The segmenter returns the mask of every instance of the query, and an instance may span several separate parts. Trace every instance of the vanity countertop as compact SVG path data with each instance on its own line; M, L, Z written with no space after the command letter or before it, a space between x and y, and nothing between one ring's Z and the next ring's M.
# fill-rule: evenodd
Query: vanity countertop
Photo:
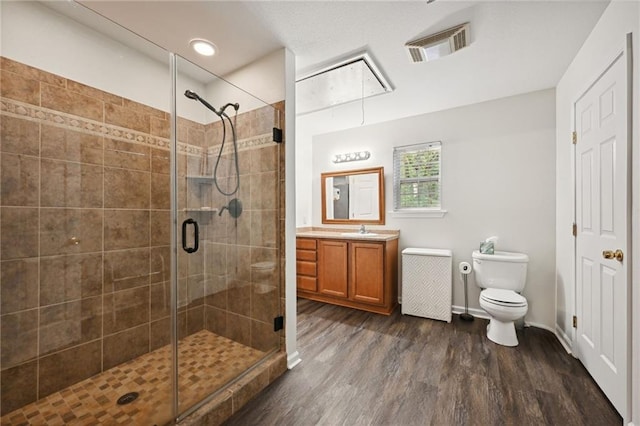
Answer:
M359 234L359 229L353 228L337 228L315 227L296 228L296 237L316 238L341 239L375 241L389 241L399 239L399 230L379 229L372 228L367 230L367 233L363 234Z

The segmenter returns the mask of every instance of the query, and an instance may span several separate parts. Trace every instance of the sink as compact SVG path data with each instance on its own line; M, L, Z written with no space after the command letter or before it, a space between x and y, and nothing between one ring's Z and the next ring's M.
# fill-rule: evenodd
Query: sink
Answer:
M379 235L380 234L368 232L367 233L351 232L346 232L341 234L342 236L351 237L375 237Z

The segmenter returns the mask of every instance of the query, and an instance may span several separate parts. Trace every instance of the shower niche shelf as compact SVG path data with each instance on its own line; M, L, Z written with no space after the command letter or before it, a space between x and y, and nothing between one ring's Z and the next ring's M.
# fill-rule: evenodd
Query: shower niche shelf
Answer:
M187 175L186 178L188 180L200 183L213 183L215 179L213 176L195 175Z
M201 212L214 213L218 213L220 209L216 208L198 207L189 207L182 210L185 212Z

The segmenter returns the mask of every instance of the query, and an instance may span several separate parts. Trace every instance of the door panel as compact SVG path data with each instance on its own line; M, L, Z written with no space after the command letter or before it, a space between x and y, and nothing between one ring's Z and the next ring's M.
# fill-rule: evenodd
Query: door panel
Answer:
M347 256L348 243L344 241L319 240L318 245L318 291L323 294L340 297L347 297L347 268L348 254Z
M621 54L610 67L575 104L576 130L578 137L576 148L576 218L578 229L576 244L576 309L578 319L576 337L576 352L579 358L622 416L625 417L627 403L628 311L628 268L626 259L606 258L603 252L619 250L628 255L628 211L627 188L628 183L627 86L626 57Z
M351 246L351 298L358 301L377 304L384 304L383 284L384 274L384 248L382 244L378 243L357 243L353 242Z

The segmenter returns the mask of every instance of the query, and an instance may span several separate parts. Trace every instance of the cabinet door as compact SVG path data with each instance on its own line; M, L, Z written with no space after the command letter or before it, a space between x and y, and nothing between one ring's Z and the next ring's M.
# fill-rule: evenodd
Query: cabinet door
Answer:
M347 269L348 258L347 253L348 246L347 241L320 240L318 242L318 292L323 294L340 297L347 297L348 280Z
M374 243L352 242L350 255L351 269L351 278L350 299L357 301L375 304L384 304L384 247L383 243Z

